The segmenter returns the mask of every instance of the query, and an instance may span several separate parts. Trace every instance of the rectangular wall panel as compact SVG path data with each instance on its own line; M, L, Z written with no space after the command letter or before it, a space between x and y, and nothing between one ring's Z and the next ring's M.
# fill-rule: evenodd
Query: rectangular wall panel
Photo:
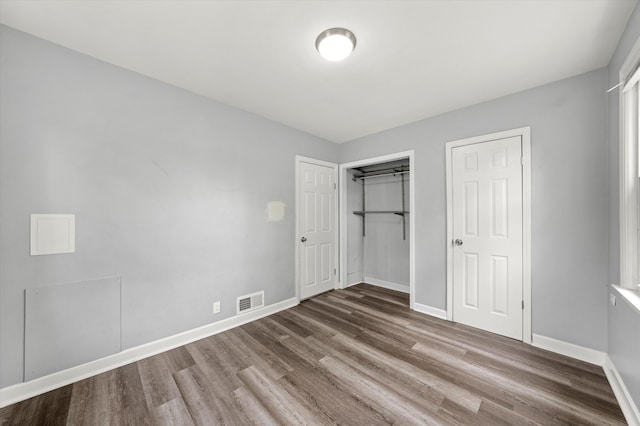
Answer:
M316 254L316 245L310 246L304 246L305 260L306 267L305 269L306 273L304 282L306 286L313 285L316 283L316 261L317 263Z
M313 192L305 192L304 197L305 208L305 212L303 228L307 233L316 232L316 194Z
M478 170L478 155L477 151L472 153L466 154L464 157L464 172L467 173L477 172Z
M478 214L479 213L478 206L478 181L464 182L463 210L464 220L464 236L478 236L479 219Z
M314 185L316 182L316 173L312 170L305 170L304 173L304 181L307 185L308 184Z
M31 214L31 234L30 255L41 255L65 253L71 253L75 252L75 214Z
M322 173L321 176L320 180L320 184L321 186L330 187L331 185L332 179L332 175L330 174Z
M121 281L118 277L25 289L25 359L24 376L27 381L116 353L121 350L120 320L121 314Z
M464 253L463 281L464 303L466 307L478 308L478 300L479 272L478 268L479 258L478 254L474 253Z
M332 278L332 267L331 244L322 244L321 247L320 261L321 263L321 282L326 282Z
M492 307L491 312L506 315L508 314L509 284L508 275L508 257L493 255L491 258L491 293Z
M507 179L496 179L491 181L491 224L492 228L491 233L492 237L507 238L508 236L508 211L509 207L508 200L508 183Z
M320 232L331 232L331 196L325 193L319 194L320 202Z
M506 146L500 149L493 152L492 155L491 168L495 169L506 168L508 167L507 156L508 152Z

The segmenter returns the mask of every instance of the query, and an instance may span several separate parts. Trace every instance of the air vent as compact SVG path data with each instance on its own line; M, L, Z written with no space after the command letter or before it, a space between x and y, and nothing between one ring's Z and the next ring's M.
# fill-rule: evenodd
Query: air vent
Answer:
M239 297L238 296L237 303L237 314L248 312L264 306L264 291L260 291L255 293Z

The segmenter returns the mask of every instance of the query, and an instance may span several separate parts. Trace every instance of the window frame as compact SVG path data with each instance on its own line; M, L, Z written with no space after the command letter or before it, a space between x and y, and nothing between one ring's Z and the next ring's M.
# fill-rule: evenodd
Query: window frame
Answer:
M640 211L639 202L640 181L639 174L639 161L640 109L639 105L640 99L640 39L638 39L619 71L620 133L620 179L619 183L620 191L619 195L620 209L620 286L627 289L634 290L640 290L640 253L638 249L639 232L638 228Z

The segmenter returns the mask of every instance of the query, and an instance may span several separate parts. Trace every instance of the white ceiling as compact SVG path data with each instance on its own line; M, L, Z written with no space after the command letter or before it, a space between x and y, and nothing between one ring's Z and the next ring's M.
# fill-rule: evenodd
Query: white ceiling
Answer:
M528 0L320 1L293 0L285 1L238 1L70 0L22 1L0 0L0 22L69 48L211 98L335 142L342 142L606 66L637 0ZM354 31L358 45L350 58L336 64L323 60L314 49L315 37L324 30L338 25Z

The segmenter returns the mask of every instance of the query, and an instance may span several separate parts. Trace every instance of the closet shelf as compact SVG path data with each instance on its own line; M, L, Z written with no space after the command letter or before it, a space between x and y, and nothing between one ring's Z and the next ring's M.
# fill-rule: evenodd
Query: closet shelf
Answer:
M405 174L409 173L409 170L403 170L394 170L394 173L400 174L401 198L402 203L399 210L366 210L365 196L366 190L365 191L366 186L364 180L364 176L360 176L357 178L362 179L363 184L362 193L362 210L352 212L354 214L362 217L362 235L365 236L365 218L367 214L394 214L400 216L402 219L402 228L403 240L406 240L406 217L410 212L406 210L407 207L405 203L405 190L404 186L405 182ZM375 176L381 176L380 174Z
M410 213L409 211L353 211L353 214L363 216L366 214L394 214L403 216Z

